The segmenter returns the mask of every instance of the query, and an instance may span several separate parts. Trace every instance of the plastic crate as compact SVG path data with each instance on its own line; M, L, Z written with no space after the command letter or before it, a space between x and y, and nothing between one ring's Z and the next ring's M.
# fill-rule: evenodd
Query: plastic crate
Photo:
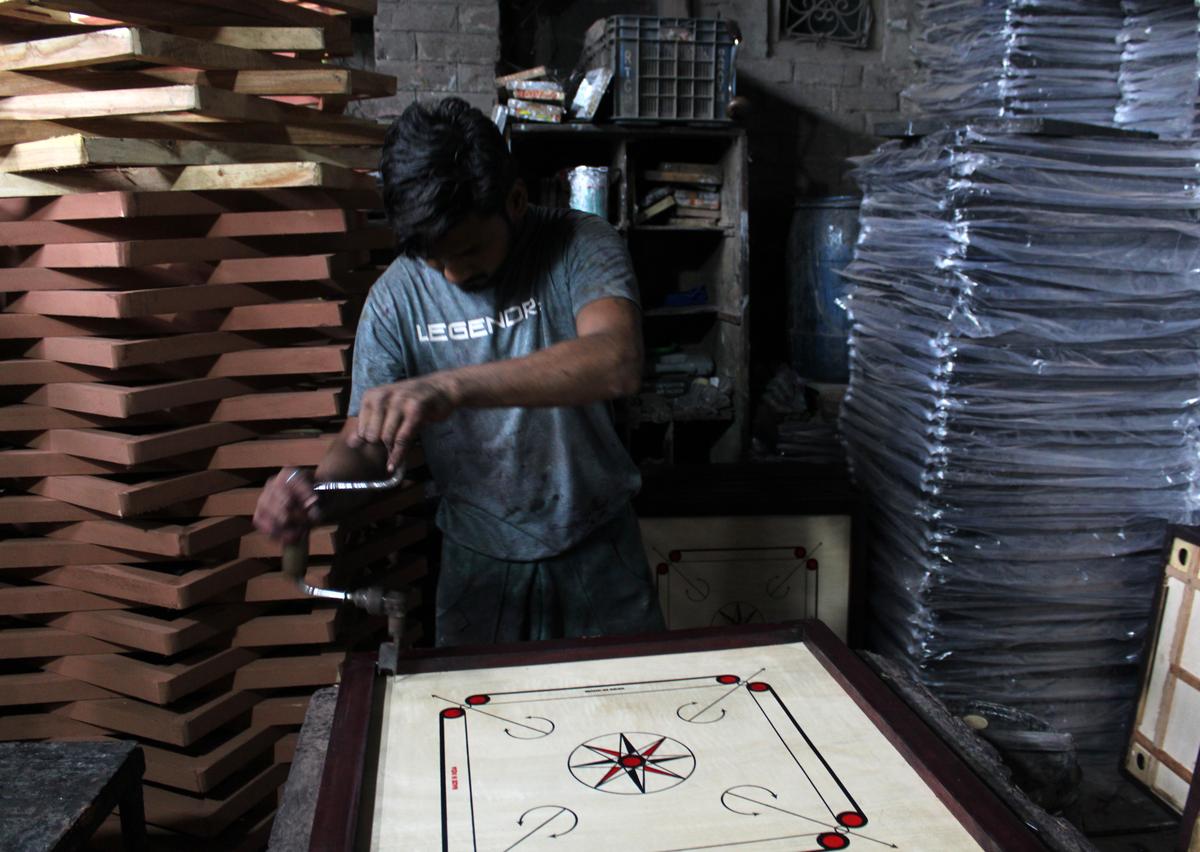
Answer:
M584 66L589 69L604 66L612 69L614 95L613 118L617 120L728 122L726 107L736 92L736 56L737 38L731 22L719 19L695 19L640 16L614 16L594 22L585 35Z

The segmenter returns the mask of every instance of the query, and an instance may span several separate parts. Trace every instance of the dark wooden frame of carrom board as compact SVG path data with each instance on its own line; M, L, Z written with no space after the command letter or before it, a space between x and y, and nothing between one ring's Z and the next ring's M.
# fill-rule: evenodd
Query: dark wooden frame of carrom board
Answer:
M1193 774L1193 778L1181 820L1177 848L1177 852L1188 852L1195 848L1194 844L1200 845L1200 754L1198 754L1196 765Z
M626 636L406 652L399 658L398 673L408 674L518 666L729 649L804 642L822 664L983 849L999 852L1043 852L1046 848L1008 807L852 652L822 623L811 620L773 625L755 625L675 631L636 637ZM377 770L379 728L384 691L371 653L349 657L343 672L311 833L310 852L351 852L362 823L371 820L371 791Z

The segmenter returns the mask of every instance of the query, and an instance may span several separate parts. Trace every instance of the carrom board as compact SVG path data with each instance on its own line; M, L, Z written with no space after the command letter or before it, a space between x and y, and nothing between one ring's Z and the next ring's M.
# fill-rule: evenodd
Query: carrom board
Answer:
M1200 745L1200 532L1176 527L1168 537L1169 544L1147 651L1143 669L1142 688L1125 763L1126 770L1176 812L1183 812L1191 789L1197 786L1194 770Z
M819 621L796 624L679 632L638 639L614 638L407 654L393 677L377 676L369 659L356 658L343 678L312 834L312 849L415 850L698 850L760 850L899 849L952 852L1043 849L1039 841Z
M647 558L652 568L666 625L671 629L777 622L816 618L826 623L841 640L847 641L851 570L851 517L847 515L772 515L764 516L656 517L640 519L641 531Z

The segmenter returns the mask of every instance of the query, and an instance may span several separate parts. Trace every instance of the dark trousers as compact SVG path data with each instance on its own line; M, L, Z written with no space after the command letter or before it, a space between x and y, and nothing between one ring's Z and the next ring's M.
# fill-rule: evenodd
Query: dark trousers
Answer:
M492 558L445 538L436 601L436 645L445 646L659 631L665 628L635 514L630 506L567 552L538 562L513 562Z

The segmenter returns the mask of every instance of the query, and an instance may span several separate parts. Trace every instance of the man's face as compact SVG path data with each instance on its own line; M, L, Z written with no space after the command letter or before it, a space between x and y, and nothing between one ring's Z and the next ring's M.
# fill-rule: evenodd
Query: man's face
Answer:
M442 274L447 281L469 292L486 288L507 257L513 235L525 212L527 205L527 196L524 184L518 181L511 191L503 212L484 216L473 213L469 215L433 244L424 261L430 268Z
M472 213L432 245L430 253L423 260L429 267L443 275L447 281L467 291L483 289L503 263L508 253L510 238L510 226L504 216L496 213L485 217Z

